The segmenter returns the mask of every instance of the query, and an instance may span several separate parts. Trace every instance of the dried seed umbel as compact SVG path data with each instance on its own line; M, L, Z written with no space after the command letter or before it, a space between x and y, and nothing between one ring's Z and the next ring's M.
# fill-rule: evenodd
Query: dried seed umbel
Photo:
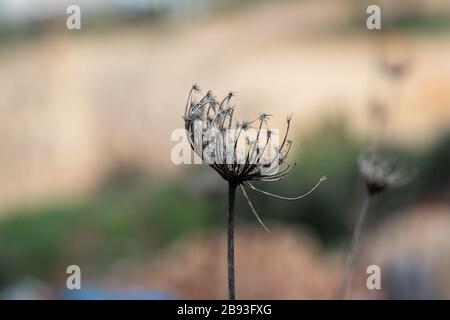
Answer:
M183 117L187 136L192 149L204 162L209 164L228 184L228 212L227 219L228 265L228 277L229 299L235 299L234 246L234 208L236 189L240 187L253 213L264 228L268 231L268 228L264 225L244 188L248 187L255 191L284 200L297 200L306 196L316 189L326 178L322 177L313 188L303 195L296 197L284 197L264 191L254 186L252 182L256 181L265 182L278 181L288 174L295 167L295 163L288 163L287 158L292 146L292 141L288 137L291 125L292 115L287 116L286 127L280 143L278 134L268 126L271 114L261 112L255 120L235 121L235 107L231 105L231 99L235 94L231 92L221 100L216 98L210 90L204 96L200 96L200 89L198 85L194 85L191 89L188 96ZM252 131L253 135L249 135L247 131Z
M289 164L285 161L291 149L292 141L288 137L292 116L287 117L287 127L280 147L272 148L274 135L268 124L271 115L267 113L262 113L255 119L251 121L245 120L233 124L234 107L229 105L234 93L230 92L223 100L217 100L209 90L205 96L195 99L195 94L199 92L199 87L195 84L191 90L186 105L184 117L186 130L191 147L202 160L210 165L223 179L236 185L243 184L249 181L278 181L295 167L295 163ZM253 140L243 133L251 129L257 129ZM263 157L264 153L270 149L271 157ZM234 141L232 146L227 144L227 137ZM243 138L246 145L239 143ZM242 158L238 158L238 154L244 154ZM232 161L224 161L229 158ZM238 161L244 159L246 161Z
M340 295L341 299L345 299L350 278L353 267L353 262L358 250L358 247L364 223L372 204L375 195L391 188L402 186L410 182L413 177L413 173L408 173L405 169L399 168L398 163L389 159L372 147L361 152L358 159L359 170L365 184L365 194L362 206L359 212L356 224L354 228L350 247L348 252L340 289Z
M363 178L368 191L371 194L375 194L390 188L399 187L408 183L412 179L413 174L408 172L404 169L399 167L398 163L384 156L374 148L370 148L361 152L358 161L359 169L360 173Z

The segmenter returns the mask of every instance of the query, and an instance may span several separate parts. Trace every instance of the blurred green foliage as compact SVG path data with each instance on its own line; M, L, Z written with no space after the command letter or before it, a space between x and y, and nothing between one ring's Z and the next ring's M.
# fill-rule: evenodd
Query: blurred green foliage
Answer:
M121 185L115 181L101 189L93 196L83 200L45 205L40 207L16 210L0 221L0 286L5 280L28 275L43 277L51 281L56 280L65 272L65 266L75 263L81 265L88 265L99 269L120 258L147 256L160 250L168 242L180 236L208 226L212 223L211 208L200 198L192 197L175 184L159 185L150 177L142 178L135 177Z
M444 12L440 14L432 16L426 16L422 15L410 16L401 17L395 20L391 23L390 27L394 29L409 32L421 32L426 33L443 32L447 32L450 28L450 15Z

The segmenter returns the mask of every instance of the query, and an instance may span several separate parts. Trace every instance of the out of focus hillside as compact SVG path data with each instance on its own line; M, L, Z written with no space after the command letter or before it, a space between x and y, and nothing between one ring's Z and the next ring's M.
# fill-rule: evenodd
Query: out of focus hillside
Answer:
M287 113L294 113L297 133L304 134L317 125L325 115L345 114L356 134L373 134L374 121L367 106L373 104L392 105L389 111L390 122L386 130L395 141L412 142L427 142L448 127L450 119L450 96L446 85L450 80L450 66L447 58L450 51L450 37L438 27L436 32L407 32L372 35L355 26L355 21L364 21L364 8L352 2L323 1L275 2L266 1L259 4L240 6L178 18L156 19L150 16L135 24L122 21L97 23L88 15L81 31L71 32L65 29L63 18L42 25L23 40L5 40L0 52L0 207L29 199L38 200L55 194L66 195L88 191L118 167L133 166L171 173L179 169L170 163L171 131L181 126L180 115L189 86L194 82L216 90L217 94L225 94L227 90L237 90L238 115L242 117L254 114L259 110L273 110L279 125ZM403 80L392 80L382 66L387 63L405 63L408 70ZM430 1L427 8L431 17L445 8L445 1ZM418 20L424 31L431 22Z

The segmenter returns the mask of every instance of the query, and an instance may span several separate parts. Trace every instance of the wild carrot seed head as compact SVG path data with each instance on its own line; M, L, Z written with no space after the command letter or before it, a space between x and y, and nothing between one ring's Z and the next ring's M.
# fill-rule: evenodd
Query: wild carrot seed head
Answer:
M241 184L247 181L274 181L279 180L293 169L295 164L283 164L290 151L292 142L288 137L292 115L287 117L287 128L283 136L281 144L274 140L279 138L269 127L270 114L262 112L254 121L235 122L234 117L235 106L230 106L230 102L235 93L231 92L221 100L217 99L211 90L202 97L195 99L201 90L198 85L194 85L189 93L184 114L185 127L190 145L193 150L201 159L209 164L226 181ZM254 122L255 138L250 139L246 133L251 129ZM270 149L270 156L265 156L265 152L269 153Z
M403 186L412 180L413 174L408 172L404 169L399 167L395 161L389 159L373 148L369 148L361 152L358 159L359 170L365 182L369 194L376 194L388 189Z

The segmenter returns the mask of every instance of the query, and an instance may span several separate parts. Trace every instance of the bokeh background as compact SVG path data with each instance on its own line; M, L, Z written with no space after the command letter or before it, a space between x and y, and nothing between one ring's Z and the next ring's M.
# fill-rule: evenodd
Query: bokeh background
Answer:
M294 149L291 158L299 164L286 180L263 187L274 192L289 195L303 193L324 174L329 180L305 200L287 203L255 194L250 195L271 233L267 233L257 222L242 196L238 194L236 254L237 290L239 298L268 299L336 299L345 255L363 193L356 160L360 149L372 144L381 145L404 165L418 171L411 184L381 195L367 222L349 293L352 298L409 299L450 298L450 2L446 0L370 1L382 8L382 31L368 31L365 26L367 2L356 0L241 1L233 0L120 0L108 1L0 0L0 297L5 299L52 298L82 299L99 298L226 298L226 185L208 166L172 164L172 130L183 127L182 115L190 85L198 82L204 91L212 88L218 96L236 90L237 117L241 119L266 111L275 115L271 126L283 129L286 115L292 112ZM82 290L65 291L67 265L78 264L82 271ZM82 30L73 31L66 29L66 7L77 3L82 9ZM382 269L382 289L371 291L366 288L366 266L377 263Z

